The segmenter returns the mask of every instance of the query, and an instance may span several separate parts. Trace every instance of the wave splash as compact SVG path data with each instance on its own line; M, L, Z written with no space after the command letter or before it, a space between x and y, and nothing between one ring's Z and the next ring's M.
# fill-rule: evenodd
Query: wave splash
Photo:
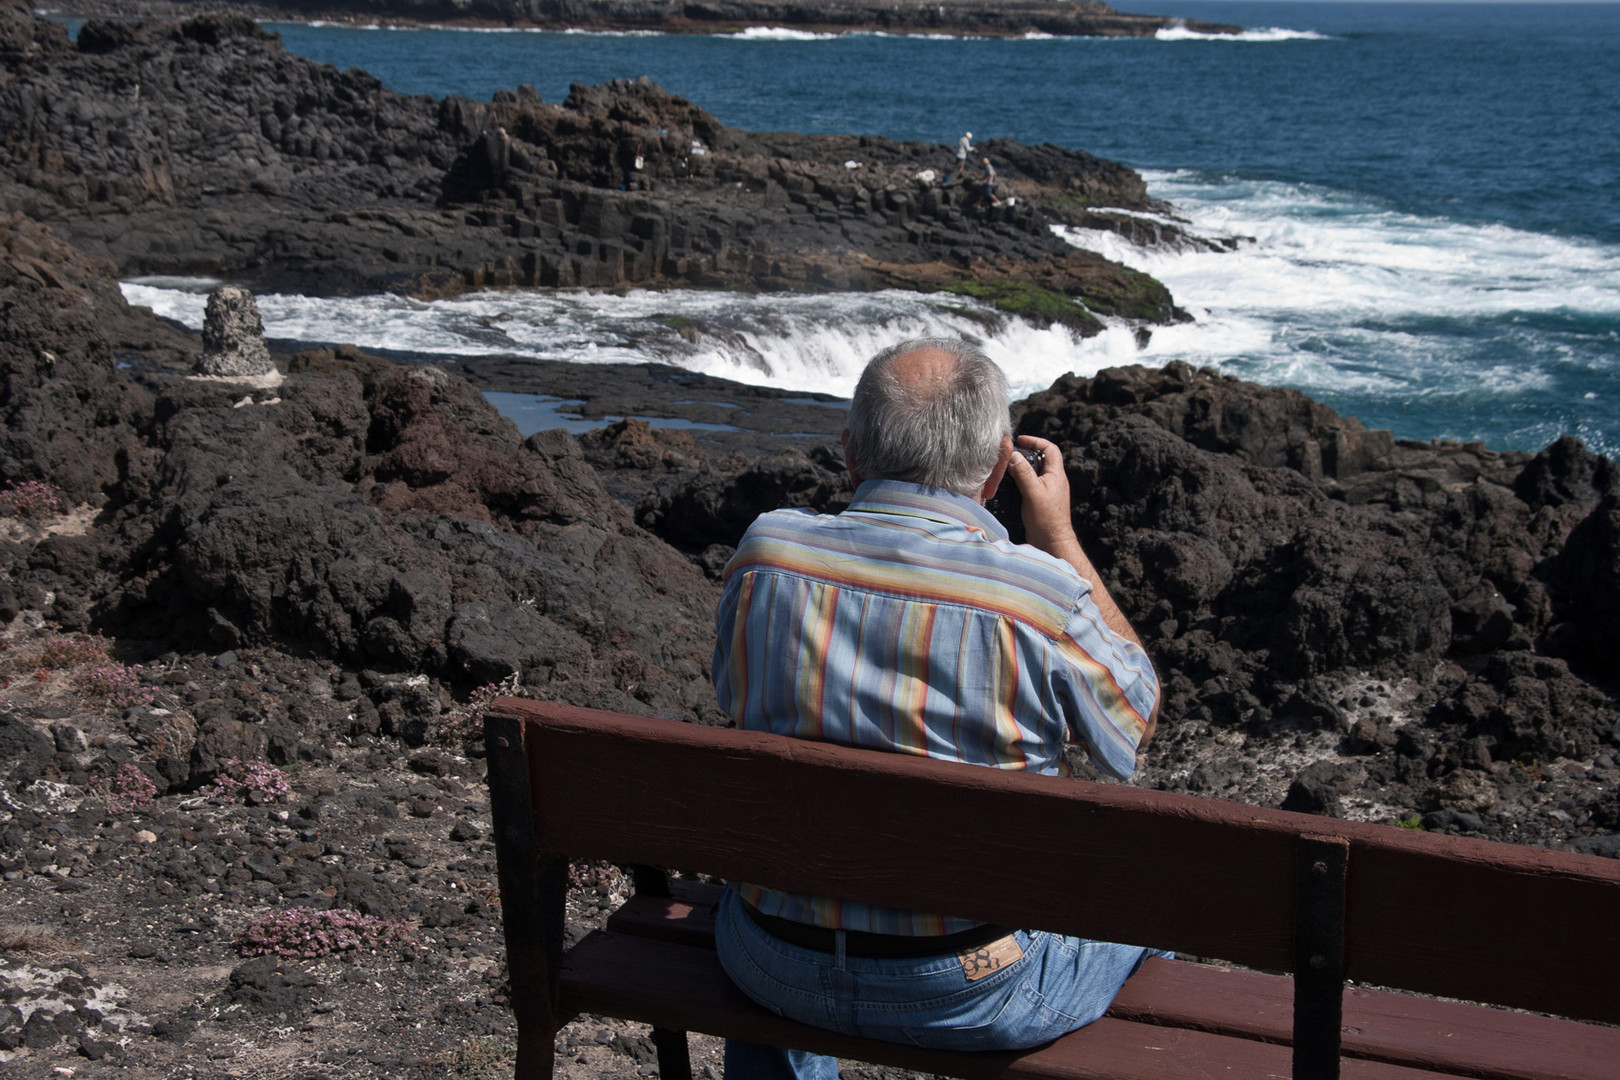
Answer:
M928 336L973 338L1007 372L1015 397L1042 390L1067 371L1090 374L1137 358L1133 329L1120 322L1093 339L1078 340L1064 327L1039 328L1005 316L969 298L897 291L806 296L756 296L676 290L663 292L633 291L622 296L576 292L486 292L426 303L392 295L326 298L267 293L256 297L267 337L300 346L353 344L365 350L425 359L489 355L585 363L662 363L749 384L848 396L868 358L898 340ZM127 301L200 331L208 291L219 283L208 279L143 278L121 284Z
M805 31L784 27L755 26L746 28L733 34L720 34L715 36L754 41L805 41L832 40L842 35L834 33Z
M1266 43L1303 40L1314 41L1334 40L1333 36L1313 31L1300 31L1278 27L1256 28L1233 34L1220 34L1204 33L1192 30L1182 21L1155 31L1155 39L1161 41L1192 41Z
M1131 327L1115 321L1098 337L1078 341L1064 328L1041 329L963 297L902 292L758 297L699 291L638 291L618 296L571 292L489 292L429 303L388 295L344 299L265 294L257 299L268 336L299 346L346 344L408 358L494 355L591 363L663 363L751 384L848 396L867 357L895 341L918 336L967 336L999 362L1019 396L1044 389L1065 372L1089 375L1109 366L1186 361L1267 385L1294 387L1373 427L1390 428L1400 437L1478 439L1495 449L1538 450L1568 432L1602 454L1620 454L1620 245L1414 215L1366 197L1326 188L1217 174L1145 172L1153 196L1168 200L1185 220L1163 219L1204 236L1233 239L1237 251L1139 247L1110 232L1057 230L1068 240L1162 280L1195 322L1156 328L1140 349ZM200 330L209 281L141 278L124 284L126 299Z
M1369 424L1407 437L1481 439L1494 448L1539 449L1568 431L1604 454L1620 449L1620 246L1416 215L1355 194L1304 185L1196 172L1144 172L1154 196L1170 201L1196 234L1237 240L1237 251L1138 247L1110 233L1055 230L1071 242L1151 274L1165 283L1196 322L1156 330L1140 361L1158 365L1177 358L1270 385L1293 386Z

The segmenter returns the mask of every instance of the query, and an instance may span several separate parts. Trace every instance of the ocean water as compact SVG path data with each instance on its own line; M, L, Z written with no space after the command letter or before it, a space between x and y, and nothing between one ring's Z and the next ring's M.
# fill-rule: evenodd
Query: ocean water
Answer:
M291 51L342 67L362 67L402 92L489 98L496 89L531 83L547 101L562 101L570 84L645 74L738 128L874 134L940 143L942 166L960 132L1076 147L1133 165L1198 233L1244 238L1233 254L1138 249L1096 232L1066 237L1161 278L1196 322L1158 330L1142 351L1124 326L1083 342L1016 323L981 337L1021 391L1039 388L1064 371L1182 359L1271 385L1289 385L1399 437L1477 439L1496 449L1538 449L1567 431L1608 455L1620 454L1620 184L1620 4L1225 3L1220 0L1147 0L1118 7L1245 25L1235 41L1170 30L1151 40L967 40L866 35L814 36L762 27L743 35L703 37L273 25ZM428 354L486 352L580 360L659 359L730 377L792 388L848 391L865 356L903 333L976 331L963 302L905 295L758 298L691 293L488 294L429 305L398 298L259 297L271 335ZM131 299L200 326L200 283L130 282ZM697 317L706 331L693 343L666 330L669 314Z

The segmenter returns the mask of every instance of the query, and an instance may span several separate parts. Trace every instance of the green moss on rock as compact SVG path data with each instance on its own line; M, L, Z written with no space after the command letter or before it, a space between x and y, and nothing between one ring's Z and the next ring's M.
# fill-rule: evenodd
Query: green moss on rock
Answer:
M1001 311L1045 325L1059 323L1089 335L1101 331L1101 323L1086 306L1064 294L1035 284L1025 279L959 281L945 286L945 291L968 296L990 304Z
M1088 308L1099 313L1140 321L1164 324L1190 321L1191 317L1176 305L1168 288L1150 275L1122 266L1115 273L1088 285L1084 295Z

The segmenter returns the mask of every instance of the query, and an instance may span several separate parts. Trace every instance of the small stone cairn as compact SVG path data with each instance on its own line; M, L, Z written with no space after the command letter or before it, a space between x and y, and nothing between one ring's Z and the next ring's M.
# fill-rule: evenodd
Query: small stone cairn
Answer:
M277 372L265 342L261 318L253 294L237 286L223 285L211 292L207 301L203 334L203 352L195 370L198 375L229 378L259 378Z

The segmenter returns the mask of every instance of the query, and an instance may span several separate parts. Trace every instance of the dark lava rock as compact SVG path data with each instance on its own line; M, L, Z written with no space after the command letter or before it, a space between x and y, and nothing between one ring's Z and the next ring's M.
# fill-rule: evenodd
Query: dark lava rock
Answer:
M643 498L637 508L638 522L674 546L695 554L717 544L735 547L747 527L761 513L782 506L805 506L832 513L846 505L853 492L840 460L835 469L827 455L806 454L797 450L782 450L748 463L738 473L698 467L676 484L667 485ZM593 437L603 441L618 438L612 428L581 439L588 445Z
M781 290L982 288L1002 306L1088 334L1101 329L1092 311L1156 323L1185 319L1162 284L1053 236L1051 222L1081 223L1094 206L1156 210L1134 170L1078 152L989 141L1017 205L978 207L969 188L942 188L924 175L952 161L948 147L867 137L751 133L725 127L703 109L642 79L572 89L563 105L545 104L531 88L499 92L493 102L402 96L357 69L344 72L285 53L277 39L239 12L209 12L176 23L86 24L76 47L59 27L9 7L0 43L13 57L0 75L0 191L6 204L51 225L82 250L114 260L120 274L212 274L253 288L307 293L392 290L425 296L504 286L612 287L685 285ZM1032 286L1051 303L1028 303Z
M239 720L221 718L206 722L199 729L191 755L191 776L199 783L204 783L227 771L230 763L259 761L264 758L267 740L262 728L257 725Z
M1426 831L1446 833L1479 833L1484 827L1484 822L1478 814L1464 811L1440 810L1424 814L1422 818L1423 827Z
M880 31L884 33L1022 37L1032 32L1063 36L1148 37L1165 26L1185 24L1202 33L1236 33L1239 27L1159 16L1122 13L1097 0L1055 3L1050 0L929 0L904 4L871 0L732 0L675 6L650 0L595 0L589 5L542 3L531 0L468 0L448 6L439 0L382 0L359 7L349 0L256 0L244 6L258 16L274 19L382 19L388 22L538 27L601 30L651 30L663 33L721 34L759 25L791 27L812 31ZM192 13L201 5L170 0L100 0L87 10L92 14L161 15L168 17ZM78 12L71 2L62 11Z
M117 1043L96 1039L90 1035L80 1036L78 1041L80 1054L90 1061L100 1061L110 1056L116 1058L120 1057L122 1048Z
M1424 721L1458 738L1482 738L1489 759L1589 758L1614 730L1614 700L1598 685L1613 647L1609 467L1574 444L1557 444L1542 455L1498 454L1476 445L1399 443L1292 391L1261 389L1174 363L1163 370L1115 369L1085 380L1070 375L1024 403L1018 429L1064 444L1077 531L1167 678L1166 716L1257 731L1318 730L1325 721L1348 733L1350 725L1310 702L1334 700L1333 686L1354 673L1380 674L1430 688ZM1391 740L1369 721L1354 748L1376 753ZM1447 757L1427 765L1442 772L1455 764ZM1532 509L1519 492L1543 502Z
M0 761L11 777L26 781L38 778L46 764L52 760L55 752L55 745L50 733L14 714L0 717Z
M1611 858L1620 858L1620 835L1606 835L1577 837L1572 842L1572 846L1575 850L1584 854L1598 855Z
M1344 816L1339 789L1343 782L1340 768L1334 762L1320 762L1306 768L1294 779L1280 808L1284 810L1337 817Z
M246 1006L254 1013L284 1013L290 1016L299 1015L313 1004L318 991L319 981L314 975L298 969L294 961L274 956L261 956L246 961L231 970L225 995L228 1001Z
M144 437L151 413L150 396L118 368L98 310L119 319L126 311L110 263L86 256L63 243L47 229L17 214L0 216L0 308L5 314L5 333L0 338L0 363L6 376L0 386L0 417L5 423L0 442L0 474L13 483L47 479L69 504L103 504L106 490L118 484ZM55 437L71 430L72 439Z
M63 1038L63 1033L54 1021L54 1017L43 1009L37 1009L29 1017L22 1029L22 1045L32 1049L44 1049L53 1046Z
M173 1042L183 1042L195 1032L197 1026L195 1021L187 1019L176 1018L159 1020L152 1025L152 1035L157 1038Z
M57 598L49 615L96 620L106 633L155 646L239 650L259 641L290 640L354 666L429 672L465 688L519 674L532 693L583 703L674 714L713 711L706 683L707 652L690 646L710 633L715 588L696 566L634 524L629 510L607 493L572 437L553 431L524 440L466 381L437 369L316 350L291 361L278 403L236 408L232 390L156 370L134 375L115 368L99 324L129 317L107 264L82 259L44 229L16 219L7 235L27 243L0 261L0 284L12 312L0 353L11 394L2 474L10 479L46 475L78 498L103 501L104 526L83 535L54 536L7 548L15 585ZM228 759L257 760L274 743L284 759L297 755L297 729L277 733L273 701L245 716L240 703L199 701L189 780L203 783ZM438 698L380 689L353 710L355 721L422 740ZM14 761L34 760L36 738L8 723ZM100 438L108 445L92 462L80 451ZM54 362L41 361L43 344L62 349ZM77 272L32 273L47 262ZM110 590L106 567L121 567Z

